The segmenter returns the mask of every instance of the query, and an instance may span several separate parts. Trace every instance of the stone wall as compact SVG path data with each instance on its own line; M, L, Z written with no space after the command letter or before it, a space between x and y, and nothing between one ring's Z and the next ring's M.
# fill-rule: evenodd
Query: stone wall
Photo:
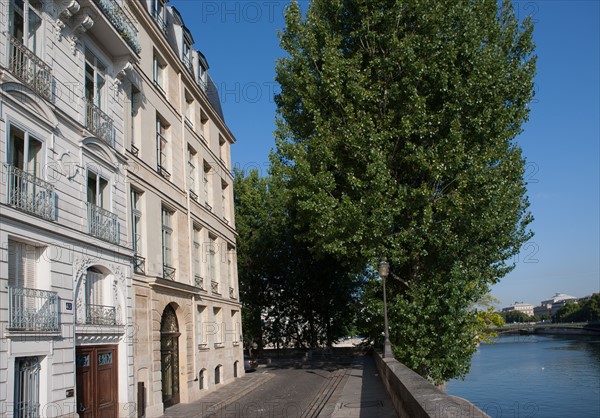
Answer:
M383 359L380 353L374 352L373 354L377 369L397 412L399 417L414 418L421 418L430 417L441 418L445 417L460 418L490 417L474 405L464 399L449 395L445 393L413 371L393 358Z

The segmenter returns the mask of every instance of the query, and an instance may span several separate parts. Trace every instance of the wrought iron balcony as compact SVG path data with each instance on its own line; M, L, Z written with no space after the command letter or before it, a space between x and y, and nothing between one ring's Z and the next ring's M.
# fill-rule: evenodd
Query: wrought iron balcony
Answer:
M94 2L114 27L125 42L137 53L141 53L141 46L137 39L137 31L133 23L124 10L115 0L94 0Z
M116 308L112 306L108 306L88 304L86 307L86 325L118 325L117 321Z
M198 77L197 80L197 82L201 89L206 92L207 88L207 84L205 80L204 80L200 77Z
M229 297L232 299L236 299L235 294L235 292L233 287L229 287Z
M167 25L165 20L163 14L155 10L152 12L152 16L162 32L166 35L167 33Z
M188 55L183 55L182 58L183 64L192 75L194 74L193 67L193 65L191 59Z
M212 293L216 294L220 294L219 291L219 283L215 281L211 281L211 289Z
M190 198L193 200L197 201L198 200L198 196L193 190L189 189Z
M119 224L117 215L91 203L87 202L88 220L88 230L89 234L101 239L115 244L119 244Z
M9 69L14 75L18 79L38 94L47 100L51 100L52 92L52 80L51 67L45 63L33 52L26 47L16 38L9 36L10 46L10 54Z
M5 165L8 173L8 185L7 204L16 208L30 213L51 221L55 221L55 195L54 186L12 165Z
M35 289L15 287L9 287L9 328L13 330L32 331L59 331L59 319L58 296L56 292L47 291Z
M139 153L139 150L135 145L131 144L131 148L130 150L133 155L137 157Z
M157 167L157 172L164 178L168 180L169 179L171 174L169 173L163 166L159 165Z
M145 274L145 258L138 255L134 255L133 258L133 265L134 273L139 274Z
M169 280L175 280L175 275L176 269L172 267L167 265L163 265L163 278Z
M90 101L86 101L86 118L85 120L86 128L97 137L105 141L109 146L114 147L113 124L113 120L97 106Z
M201 290L206 290L204 286L204 280L201 276L196 274L195 277L195 286L199 288Z

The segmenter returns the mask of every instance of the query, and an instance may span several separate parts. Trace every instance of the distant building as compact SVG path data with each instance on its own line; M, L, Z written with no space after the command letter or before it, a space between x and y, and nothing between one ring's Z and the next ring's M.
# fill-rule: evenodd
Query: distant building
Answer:
M513 305L502 309L502 312L518 311L530 316L534 315L534 309L533 305L521 302L515 302Z
M546 300L543 300L539 306L535 308L534 312L544 313L548 313L553 316L562 306L569 302L578 302L576 297L560 293L556 293L554 296ZM534 313L537 315L539 313Z

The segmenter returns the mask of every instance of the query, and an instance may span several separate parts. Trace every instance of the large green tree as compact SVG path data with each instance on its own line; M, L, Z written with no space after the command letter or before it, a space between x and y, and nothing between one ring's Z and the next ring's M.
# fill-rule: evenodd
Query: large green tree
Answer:
M381 258L386 258L398 280L390 280L390 328L396 357L435 383L466 374L474 346L478 315L470 307L513 267L511 259L531 236L527 226L531 222L523 177L525 162L514 139L527 119L529 103L533 96L534 61L531 23L527 18L520 24L509 1L499 7L496 0L447 1L397 0L313 0L304 16L296 2L288 7L281 45L288 55L278 62L276 72L282 90L278 97L277 161L282 167L281 179L297 212L294 223L301 239L316 257L333 256L348 272L366 272ZM376 289L366 290L360 309L376 325L382 312Z

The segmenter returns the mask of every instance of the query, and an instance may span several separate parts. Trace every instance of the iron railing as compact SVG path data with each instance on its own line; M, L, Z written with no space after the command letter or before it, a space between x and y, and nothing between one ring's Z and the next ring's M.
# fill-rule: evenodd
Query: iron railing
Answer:
M135 145L131 144L131 148L130 150L133 155L137 157L139 153L139 150Z
M105 141L109 146L114 147L113 126L113 120L96 105L88 100L86 103L86 128L97 137Z
M16 287L9 286L9 329L28 331L59 331L59 322L58 293L36 289Z
M18 79L38 94L48 100L52 99L52 80L51 67L44 62L33 52L23 45L21 41L11 36L10 37L10 54L9 69Z
M5 165L8 172L8 185L7 204L16 208L36 215L48 220L55 221L55 195L54 186L12 165Z
M215 281L211 281L211 289L212 293L217 294L219 294L219 283Z
M183 54L182 59L184 65L191 74L193 75L194 71L193 70L193 65L191 59L188 55L184 55Z
M117 325L117 319L116 308L113 306L106 306L100 305L88 304L86 307L86 325Z
M155 9L152 13L152 16L157 24L161 30L166 36L167 33L167 25L163 15L157 11Z
M207 88L207 84L205 80L203 80L200 76L197 78L197 82L199 86L200 86L202 90L206 92Z
M232 299L236 299L235 294L235 292L233 287L229 287L229 297Z
M201 290L205 290L204 283L204 279L199 275L195 275L195 286L197 287Z
M135 273L138 274L145 274L145 258L138 255L134 255L133 258L133 268Z
M165 264L164 266L163 264L163 278L169 280L175 280L175 275L176 269L172 267Z
M87 202L88 220L88 230L89 234L101 239L115 244L119 244L119 224L117 215L111 212L89 202Z
M128 45L137 53L141 53L141 47L137 38L137 31L135 26L123 8L114 0L93 0L97 5L114 27L119 34Z

